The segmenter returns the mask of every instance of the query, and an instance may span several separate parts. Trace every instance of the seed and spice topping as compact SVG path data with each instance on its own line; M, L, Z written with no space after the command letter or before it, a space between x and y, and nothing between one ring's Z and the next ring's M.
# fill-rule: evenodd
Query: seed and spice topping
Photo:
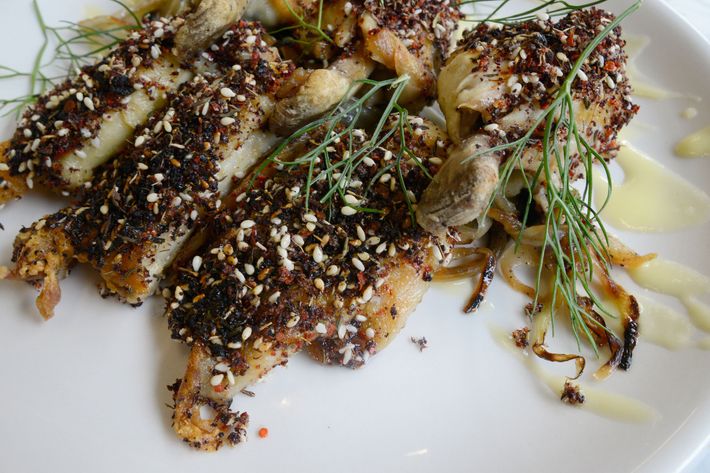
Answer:
M50 188L64 189L67 185L62 176L62 157L73 152L80 158L87 155L81 148L102 146L97 137L102 121L126 109L135 90L144 90L152 101L165 94L165 85L150 78L145 74L162 56L173 57L170 51L174 44L175 31L184 23L184 18L176 17L171 19L146 20L142 28L132 32L109 53L97 62L77 70L75 75L39 97L36 103L28 107L20 121L7 152L7 162L11 176L25 176L27 187L32 188L35 180L40 180ZM7 185L3 180L0 186Z
M201 251L203 262L199 271L183 270L176 284L184 297L169 297L167 311L173 336L190 344L199 343L206 346L219 363L226 363L235 375L241 375L248 368L247 359L250 350L275 353L320 338L333 339L329 347L340 363L350 366L362 364L375 350L375 331L368 319L376 315L391 318L397 314L396 295L389 294L387 279L393 267L408 265L415 269L418 279L431 279L432 247L437 241L413 222L401 187L394 180L382 183L378 177L392 160L392 150L400 148L397 134L368 156L372 164L361 163L348 170L342 168L348 156L366 143L367 137L363 131L352 147L344 139L328 149L328 163L319 158L314 159L312 171L309 165L286 166L274 162L258 176L253 187L239 190L227 199L226 209L217 218L217 238ZM430 174L436 173L445 157L448 145L432 125L418 118L410 120L411 128L405 127L407 145L419 162L405 156L400 164L401 175L411 195L416 199L430 182L423 169ZM279 160L293 160L321 142L326 131L320 128L305 140L285 150ZM323 204L320 199L331 189L329 182L334 172L350 172L350 178L343 182L341 196ZM353 213L343 213L340 208L353 208Z
M484 130L496 138L503 137L512 142L527 130L503 130L496 121L520 108L529 107L532 102L545 109L587 46L615 18L611 13L594 8L572 12L556 22L548 18L544 18L508 25L502 28L495 24L482 24L464 34L452 58L459 54L473 54L470 73L482 73L498 82L497 86L503 93L500 97L483 104L482 114L486 123ZM618 26L606 36L583 64L572 87L573 98L583 104L587 111L578 109L577 114L582 116L590 110L604 110L608 116L603 127L592 123L584 132L591 145L604 157L618 149L617 133L639 110L631 101L631 86L625 72L626 56L624 49L625 42L621 37L621 30Z
M136 131L136 138L121 156L96 173L94 181L86 184L79 204L62 210L43 220L47 228L63 232L71 243L79 260L89 262L100 270L109 287L130 302L138 303L156 277L149 268L166 242L179 242L198 224L201 217L215 212L221 207L220 190L225 190L220 177L228 184L232 175L220 176L221 162L244 142L252 132L264 124L268 110L281 83L291 72L293 66L280 60L277 53L263 42L247 43L245 38L256 35L260 38L264 31L255 23L239 22L225 33L219 48L203 55L204 71L169 97L169 108L152 116L145 126ZM246 97L244 101L222 94L226 87ZM192 260L192 270L200 271L201 259ZM226 125L222 121L226 115L235 120ZM36 224L22 233L37 231ZM16 257L21 248L15 250Z

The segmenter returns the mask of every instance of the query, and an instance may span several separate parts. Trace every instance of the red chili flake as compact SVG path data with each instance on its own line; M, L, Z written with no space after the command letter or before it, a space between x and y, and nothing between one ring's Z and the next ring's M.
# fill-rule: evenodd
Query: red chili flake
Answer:
M221 384L213 387L214 391L219 393L224 391L225 387L225 386Z
M615 61L609 61L605 63L604 68L606 71L613 72L617 70L618 66Z
M269 432L268 428L264 427L263 427L258 430L258 436L261 438L265 438L268 436Z

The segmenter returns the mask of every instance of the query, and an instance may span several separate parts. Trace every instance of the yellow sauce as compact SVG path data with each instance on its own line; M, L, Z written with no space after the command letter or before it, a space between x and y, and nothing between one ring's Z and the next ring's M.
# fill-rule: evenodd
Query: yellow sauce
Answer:
M650 37L643 35L626 35L624 39L626 40L625 50L629 58L626 69L627 75L631 83L634 95L641 97L659 100L662 99L682 97L684 95L657 86L650 83L645 75L640 72L636 64L636 60L650 43Z
M650 299L636 296L640 304L641 311L639 320L641 337L657 345L674 350L690 346L693 329L691 324L686 316L669 307Z
M710 293L710 279L694 270L677 263L661 259L655 259L635 268L628 269L628 273L637 284L652 291L672 296L678 299L685 307L694 325L703 331L710 332L710 307L695 297L700 294Z
M618 394L613 393L581 383L574 382L579 385L582 393L585 397L585 402L577 407L601 416L624 422L645 423L659 418L658 412L650 406L638 400ZM555 396L561 397L567 377L554 375L546 371L536 359L514 345L509 334L499 327L492 324L488 324L489 331L496 342L528 367L537 378L550 389Z
M706 222L710 217L710 198L707 194L645 155L626 144L619 151L617 161L625 173L623 183L614 185L610 200L601 215L605 221L618 228L646 232L660 232L682 229ZM599 170L595 168L595 202L598 208L603 204L608 195L606 176Z
M710 157L710 125L689 135L678 142L675 148L675 153L680 156L685 157Z

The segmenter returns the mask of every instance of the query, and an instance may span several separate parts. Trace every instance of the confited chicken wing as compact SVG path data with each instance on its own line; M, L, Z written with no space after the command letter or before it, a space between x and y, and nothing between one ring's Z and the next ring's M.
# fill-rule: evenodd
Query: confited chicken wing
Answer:
M94 170L119 152L133 136L135 128L145 123L149 116L166 105L166 97L194 75L189 65L195 53L209 46L214 38L236 20L246 7L246 0L203 0L197 10L184 17L146 21L142 29L134 31L107 55L94 64L82 68L79 73L41 96L36 103L28 107L5 151L0 156L0 204L16 198L38 183L52 190L66 194L75 191L91 178Z
M347 160L365 145L368 135L358 130L352 143L343 137L308 164L273 164L257 176L253 187L234 191L217 222L219 236L209 242L181 272L168 297L167 314L173 336L193 346L186 375L175 387L174 427L179 436L196 448L212 450L223 444L235 444L244 438L247 415L228 411L230 397L275 367L286 363L289 356L315 341L330 361L349 366L359 366L392 339L421 298L443 256L437 245L444 244L415 225L406 200L415 201L429 181L423 169L434 175L446 155L448 139L433 125L415 117L411 122L412 131L405 131L407 147L420 161L419 165L403 154L397 136L355 163ZM301 158L325 139L322 130L292 149L285 161ZM344 173L348 173L332 201L321 202ZM209 404L218 414L210 420L200 418L200 406ZM400 169L407 188L406 198L397 177Z
M510 154L505 152L485 153L487 149L518 139L526 133L554 99L561 85L584 50L598 33L614 19L611 14L598 9L574 11L557 22L541 19L500 27L484 24L465 34L457 49L448 60L439 77L439 103L445 116L450 137L458 147L424 194L417 211L419 223L432 232L442 236L448 227L473 221L481 217L498 186L498 167ZM618 147L616 137L621 128L628 123L638 109L630 100L630 85L625 73L626 56L621 31L617 28L604 38L586 61L572 86L574 116L579 132L596 151L606 158L613 157ZM522 156L522 168L531 175L537 171L542 157L541 140L534 138ZM585 174L578 158L570 177L577 179ZM564 144L567 138L561 133L558 141ZM577 142L569 144L575 154ZM544 185L544 178L537 182Z
M86 188L85 196L79 203L44 218L20 232L15 243L13 276L43 286L37 303L43 316L49 317L59 297L58 280L73 261L88 262L100 272L107 289L131 304L138 304L154 292L163 273L185 241L204 216L217 210L221 206L220 196L230 189L233 178L243 177L273 143L273 139L258 131L264 124L273 108L275 91L292 70L292 65L281 61L277 51L267 46L262 37L263 31L258 24L241 22L226 31L217 47L202 55L204 73L198 75L169 97L167 110L152 116L123 154L106 166Z
M436 75L443 59L450 49L452 37L460 15L457 2L430 0L381 1L377 0L354 1L334 0L323 2L316 0L270 0L265 2L254 2L250 8L252 15L279 25L296 25L288 31L297 41L283 41L282 49L289 51L302 68L293 78L292 83L282 91L282 98L271 120L271 127L275 132L286 133L295 129L332 108L350 93L355 93L357 81L369 77L377 67L397 76L408 75L411 80L401 97L401 103L411 106L422 106L436 97Z

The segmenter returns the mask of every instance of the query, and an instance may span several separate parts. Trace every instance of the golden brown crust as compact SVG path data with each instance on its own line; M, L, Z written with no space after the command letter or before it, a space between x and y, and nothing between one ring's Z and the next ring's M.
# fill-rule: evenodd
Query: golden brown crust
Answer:
M246 439L246 429L248 422L248 417L246 413L233 412L229 410L230 402L206 397L202 393L209 378L205 379L204 374L211 372L211 359L207 350L197 343L191 350L185 374L182 379L177 381L175 385L171 386L175 408L173 414L173 428L178 436L194 448L206 451L215 451L223 445L235 445ZM200 410L206 406L213 410L211 418L203 418Z
M21 176L13 176L10 171L10 167L8 161L8 151L12 142L10 140L0 143L0 206L12 200L19 198L28 190L26 180Z

